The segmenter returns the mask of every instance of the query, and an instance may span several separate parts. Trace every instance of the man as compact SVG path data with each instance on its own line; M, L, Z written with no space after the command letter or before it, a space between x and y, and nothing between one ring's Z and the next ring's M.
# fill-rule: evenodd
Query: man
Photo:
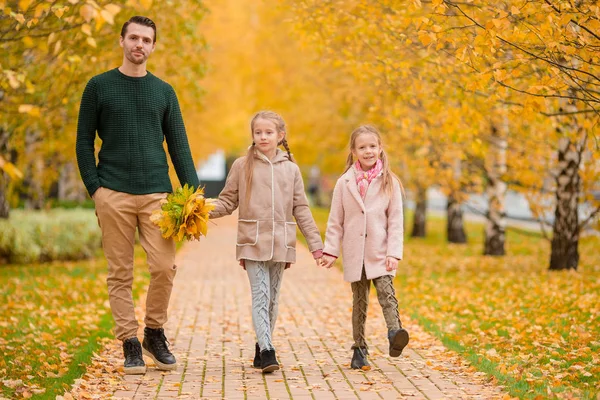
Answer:
M156 45L156 25L146 17L134 16L122 26L120 41L124 56L122 66L91 78L82 95L77 131L76 152L80 173L87 190L94 201L102 235L103 248L108 264L108 276L107 281L110 303L115 323L115 334L123 343L125 374L144 374L146 369L142 354L151 357L159 369L175 370L177 366L175 358L168 348L163 326L167 320L167 310L176 269L174 264L175 246L173 240L162 238L160 231L149 219L152 211L160 208L160 201L172 190L163 140L167 142L168 150L180 182L195 187L199 185L176 95L172 87L146 70L146 62ZM132 295L134 244L136 228L147 257L151 277L147 297L144 336L142 345L137 338L138 323L135 316ZM96 132L102 141L96 166L94 143Z

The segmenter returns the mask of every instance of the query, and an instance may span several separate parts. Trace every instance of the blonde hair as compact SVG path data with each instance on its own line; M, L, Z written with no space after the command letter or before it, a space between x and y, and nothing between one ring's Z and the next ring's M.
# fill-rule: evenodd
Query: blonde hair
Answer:
M356 140L360 134L371 134L375 136L381 149L379 156L383 164L382 174L383 172L383 188L386 194L391 197L393 189L393 179L396 179L400 186L403 197L404 197L404 188L399 178L391 169L387 155L382 145L382 140L380 132L373 125L361 125L353 131L350 138L349 149L350 151L348 155L345 168L344 173L348 171L354 165L353 154L352 152L355 148Z
M253 138L254 127L255 123L258 119L262 119L270 121L274 123L276 128L277 133L282 132L286 133L286 124L282 117L273 111L265 110L256 113L252 118L250 123L251 135ZM248 149L246 156L244 169L245 169L246 190L245 197L245 203L248 204L251 196L251 188L253 175L255 148L255 144L253 140L251 145ZM283 146L288 154L290 161L295 162L295 160L292 155L285 136L278 144Z

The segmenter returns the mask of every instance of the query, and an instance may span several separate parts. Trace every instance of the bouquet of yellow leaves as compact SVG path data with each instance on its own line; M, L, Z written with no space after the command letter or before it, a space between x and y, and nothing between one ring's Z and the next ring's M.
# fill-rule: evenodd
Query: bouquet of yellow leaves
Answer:
M211 199L205 199L204 194L204 189L200 187L195 191L186 184L168 195L166 199L161 202L161 209L153 211L150 220L159 227L164 238L174 238L178 241L182 241L184 238L188 240L199 240L201 236L206 236L208 227L209 212L215 208Z

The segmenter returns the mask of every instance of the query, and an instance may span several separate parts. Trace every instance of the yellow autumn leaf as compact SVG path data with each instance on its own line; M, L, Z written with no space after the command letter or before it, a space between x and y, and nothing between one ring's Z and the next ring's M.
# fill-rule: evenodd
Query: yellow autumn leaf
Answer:
M104 6L105 10L106 10L113 15L113 16L117 14L121 11L121 7L115 4L108 4Z
M25 22L25 18L24 18L23 14L19 13L11 13L11 15L15 20L21 24L23 24Z
M46 11L50 9L50 4L46 3L42 3L37 5L34 12L34 17L37 18L41 18Z
M88 23L96 16L97 12L95 8L88 4L84 4L80 9L80 14L84 19Z
M81 28L82 32L89 36L93 35L92 34L91 27L88 23L86 23L81 26Z
M34 43L33 39L29 36L24 36L22 40L24 45L28 48L33 47L34 45Z
M423 45L426 46L427 46L433 42L435 37L431 34L427 32L421 32L418 34L418 38Z
M97 46L95 39L92 37L88 37L86 40L86 41L91 47L96 48Z
M151 0L139 0L140 4L147 10L151 8L152 6L153 1Z
M96 16L97 17L95 20L95 30L98 31L101 29L105 22L106 22L104 18L100 17L99 18L97 14Z
M32 0L19 0L18 6L19 4L19 9L24 12L27 11L32 2Z
M34 117L39 117L41 113L41 111L39 107L34 105L28 104L21 104L18 108L19 113L25 113L30 115Z
M100 10L100 14L101 18L109 24L112 25L114 25L114 16L110 12L105 9L101 9L103 10Z
M61 19L64 14L67 9L68 11L68 7L64 6L66 7L58 7L54 9L53 8L53 12L57 18Z
M0 169L7 173L11 179L15 180L18 179L22 179L23 175L21 171L15 167L13 163L6 161L0 154Z

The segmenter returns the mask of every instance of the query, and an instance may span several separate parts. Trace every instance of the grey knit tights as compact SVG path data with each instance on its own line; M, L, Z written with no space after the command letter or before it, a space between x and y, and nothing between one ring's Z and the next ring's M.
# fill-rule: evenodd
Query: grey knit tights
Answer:
M252 295L252 317L257 340L261 351L274 349L272 342L272 335L276 322L278 311L278 305L279 295L283 274L285 267L285 263L268 261L256 261L246 260L245 264L250 283Z

